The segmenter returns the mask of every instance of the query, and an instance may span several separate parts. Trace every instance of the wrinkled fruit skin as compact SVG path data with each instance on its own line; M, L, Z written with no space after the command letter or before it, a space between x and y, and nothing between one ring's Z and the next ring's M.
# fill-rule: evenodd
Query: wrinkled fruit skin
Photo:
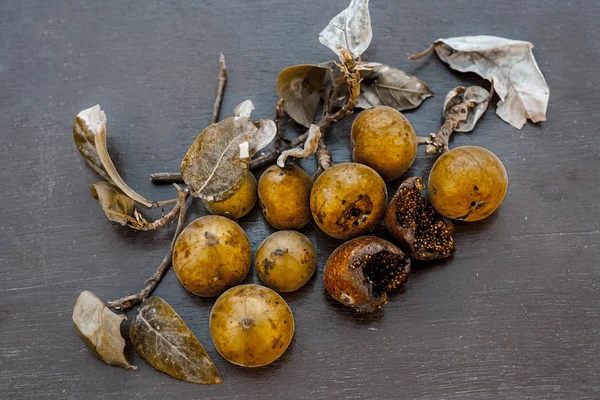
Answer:
M454 251L454 239L452 235L455 227L450 220L440 215L426 199L422 197L421 191L425 189L425 185L420 177L412 177L403 182L392 199L386 211L384 219L386 228L398 241L401 247L412 259L424 261L450 257Z
M463 146L451 150L445 153L436 161L431 171L428 184L429 198L433 206L441 215L453 219L468 221L477 221L485 218L494 212L501 204L506 194L508 185L508 177L505 169L498 157L488 150L478 146Z
M236 222L224 217L211 215L198 218L187 226L178 237L173 254L173 267L180 282L187 290L199 296L206 297L212 297L217 296L229 288L240 283L246 276L250 268L252 255L249 241L243 230Z
M292 339L294 332L294 318L290 309L284 299L271 289L259 285L250 284L237 286L228 290L219 297L214 305L210 315L210 331L213 342L220 355L234 364L247 367L259 367L272 363L284 353Z
M382 239L372 236L363 236L344 243L333 252L327 260L323 275L324 285L330 295L341 303L359 312L372 312L380 308L387 300L386 291L400 288L407 282L410 269L410 259L396 246ZM384 260L393 260L388 266L394 271L394 279L381 290L376 291L374 281L366 272L366 268L370 259L376 258L378 254L385 254Z
M248 171L242 184L238 190L229 198L220 202L212 201L202 200L204 205L212 214L224 216L234 219L239 219L246 215L252 210L256 203L257 199L257 184L256 179L252 173Z
M279 230L292 229L299 229L306 225L311 219L309 203L311 189L313 185L312 178L303 170L296 166L287 166L281 169L278 165L273 165L264 172L259 181L258 186L258 196L261 209L266 220L275 228Z
M299 232L290 230L275 232L264 240L257 250L255 258L255 267L259 277L265 285L278 292L289 292L294 291L305 285L314 273L316 266L316 250L309 238Z
M413 163L417 153L417 138L414 130L408 119L400 112L390 106L377 106L363 111L354 120L351 131L352 157L353 161L367 165L379 173L385 181L390 181L398 178L408 170Z
M315 183L311 192L310 205L313 217L320 228L327 234L338 239L347 239L359 236L372 230L383 216L387 203L387 191L384 180L370 167L356 163L342 163L331 167L321 174Z

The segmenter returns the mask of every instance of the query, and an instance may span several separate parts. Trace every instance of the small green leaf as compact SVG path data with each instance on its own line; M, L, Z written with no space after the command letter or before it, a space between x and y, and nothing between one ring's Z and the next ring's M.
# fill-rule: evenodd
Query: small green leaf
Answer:
M319 92L323 87L325 76L329 68L322 65L303 64L285 68L279 75L277 85L277 89L279 97L284 100L284 108L290 117L300 124L308 128L312 123L317 109L320 102L320 97Z
M144 301L138 310L137 314L130 327L130 337L136 351L153 367L178 379L192 383L209 384L220 384L222 380L214 364L198 340L185 323L169 304L159 297L153 296Z
M122 225L126 225L129 221L134 211L134 201L126 195L117 187L111 183L105 181L101 181L92 185L90 189L92 195L100 204L109 220L116 222Z

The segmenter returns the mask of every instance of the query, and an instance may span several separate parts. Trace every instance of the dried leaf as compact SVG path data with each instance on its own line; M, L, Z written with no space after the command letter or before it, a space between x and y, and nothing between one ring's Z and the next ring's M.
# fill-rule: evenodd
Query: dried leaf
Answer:
M473 72L489 80L493 80L495 89L502 101L498 102L497 114L506 122L519 129L523 128L528 118L534 122L545 121L549 95L549 88L537 64L532 52L533 44L529 42L512 40L491 36L468 36L443 39L439 39L434 42L434 48L440 59L449 64L451 68L463 72Z
M106 128L98 130L98 131L95 135L95 146L103 166L114 183L114 184L128 196L135 201L147 207L151 207L153 203L136 192L125 183L116 169L108 153L106 139Z
M101 181L92 185L90 189L93 197L98 200L109 220L116 222L122 225L126 225L134 211L134 201L126 195L117 187L111 183L106 181Z
M319 92L323 87L325 76L329 68L322 65L303 64L285 68L279 75L277 85L277 89L279 97L284 100L284 108L290 117L303 126L309 127L313 121L317 109L320 102L320 96Z
M75 144L84 160L103 178L108 181L112 181L104 168L96 149L94 137L98 131L106 129L106 116L98 104L93 107L83 110L76 116L73 127L73 133Z
M443 116L446 118L450 111L454 106L466 103L472 103L468 108L467 106L468 114L465 120L460 120L454 130L454 131L461 132L469 132L473 130L476 124L487 108L490 100L491 99L490 94L486 89L478 86L473 86L466 88L462 86L459 86L450 91L445 98Z
M339 56L341 56L340 49L346 49L354 58L358 58L368 47L372 38L372 34L371 23L368 6L369 0L351 0L350 5L344 10L334 17L319 35L319 41Z
M235 193L242 183L249 165L249 160L253 155L272 141L276 133L276 127L274 122L270 120L263 120L258 122L258 127L245 117L230 117L208 127L199 135L191 146L184 158L181 165L181 172L183 179L188 186L192 195L210 201L223 201Z
M252 112L255 108L251 100L245 100L245 101L237 105L234 110L234 116L237 117L241 117L250 118Z
M214 364L197 338L171 306L159 297L153 296L144 301L138 310L137 314L130 327L130 337L133 345L137 352L153 367L178 379L192 383L211 384L217 384L223 382Z
M302 158L306 158L313 154L317 151L319 141L321 137L321 131L318 126L313 124L309 129L308 136L304 144L303 148L299 147L283 151L279 157L277 161L277 165L282 168L285 168L285 163L288 157Z
M361 93L356 107L364 109L379 105L384 105L392 107L400 111L417 108L426 98L433 96L433 92L429 88L426 83L414 76L406 73L396 68L390 67L386 65L377 63L371 63L365 66L371 67L371 70L364 70L361 74Z
M117 365L129 369L136 369L136 367L131 365L124 356L125 341L121 335L120 330L120 325L122 321L127 319L124 315L115 313L108 309L99 298L89 291L84 291L79 296L74 306L72 318L79 335L102 360L109 364Z
M277 127L274 121L269 119L264 119L254 123L258 130L250 135L249 146L249 157L255 154L264 148L271 143L274 139L277 133Z

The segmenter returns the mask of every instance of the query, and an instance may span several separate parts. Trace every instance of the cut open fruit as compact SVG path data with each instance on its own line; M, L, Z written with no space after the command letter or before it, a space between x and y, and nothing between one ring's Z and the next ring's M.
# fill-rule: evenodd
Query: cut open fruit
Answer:
M371 236L363 236L344 243L333 252L327 261L324 271L324 284L330 295L340 302L360 312L373 312L387 302L387 292L401 287L406 283L410 269L410 259L396 246L382 239Z
M410 257L416 260L430 260L450 257L454 251L454 239L452 235L454 227L451 221L438 213L429 202L422 196L421 191L425 189L425 185L420 177L412 177L403 182L394 196L386 211L384 222L389 232L398 240L401 247Z

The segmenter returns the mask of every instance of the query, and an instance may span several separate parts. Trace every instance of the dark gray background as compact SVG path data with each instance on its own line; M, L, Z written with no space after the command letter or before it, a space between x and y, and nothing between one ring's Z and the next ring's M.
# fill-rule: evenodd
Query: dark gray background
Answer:
M598 113L600 10L598 1L372 1L373 42L364 59L391 64L424 79L436 94L415 111L406 113L420 136L438 129L444 94L457 84L483 84L477 76L455 74L434 57L409 63L405 53L423 50L435 38L485 33L534 42L535 55L551 89L547 122L517 130L497 118L493 105L472 134L458 134L450 145L478 144L491 150L503 160L510 178L508 195L498 212L483 222L457 225L457 252L450 261L416 267L407 288L393 297L379 314L355 316L326 296L320 276L327 256L342 242L325 237L313 224L302 230L318 243L318 274L301 292L285 295L296 317L297 330L293 343L282 358L266 368L245 369L231 365L218 355L209 336L207 318L213 301L188 295L170 271L156 291L176 309L202 342L225 380L221 386L199 386L180 382L151 368L129 348L126 353L139 370L128 371L99 362L78 338L71 321L72 306L80 291L90 289L106 301L138 290L162 259L175 227L148 233L133 232L107 221L88 188L99 179L80 158L72 139L71 126L76 113L99 102L108 114L109 149L127 182L148 198L173 198L173 188L152 186L149 173L176 169L188 146L209 121L216 87L219 51L225 53L230 74L221 115L229 115L236 104L250 97L256 106L255 118L272 117L276 97L275 82L278 72L289 65L330 60L333 54L316 39L326 22L347 5L346 0L272 1L2 1L0 5L0 174L1 178L0 267L0 398L135 398L148 399L387 398L463 399L468 398L600 398L600 210ZM348 161L350 117L329 131L335 162ZM257 209L241 221L255 248L271 231ZM427 175L434 160L421 151L408 175ZM190 209L188 221L207 213L196 199ZM313 159L302 164L314 172ZM253 271L247 282L257 282Z

